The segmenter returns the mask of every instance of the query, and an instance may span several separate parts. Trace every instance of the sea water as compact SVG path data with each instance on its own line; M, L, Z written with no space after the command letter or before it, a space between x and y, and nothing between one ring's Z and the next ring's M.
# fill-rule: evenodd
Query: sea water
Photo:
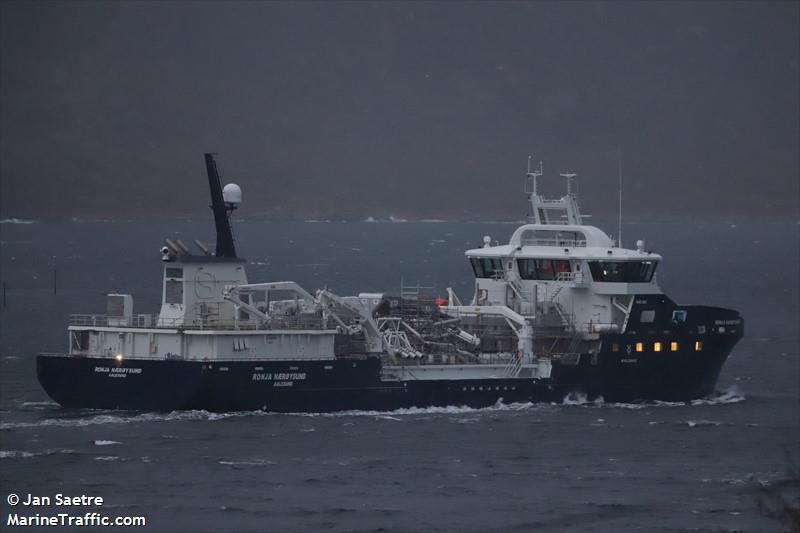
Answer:
M0 308L0 485L3 528L10 513L23 511L8 504L7 494L103 496L103 514L146 516L149 531L424 532L631 531L774 531L787 528L760 511L783 492L796 498L797 484L786 483L800 463L798 308L798 222L786 219L631 219L625 223L624 235L665 256L656 276L663 290L679 303L716 305L741 311L746 333L722 371L716 394L687 403L613 404L572 395L555 404L500 404L480 411L459 406L389 412L358 411L330 414L215 413L192 411L167 413L65 410L50 401L36 382L34 356L40 352L63 352L67 347L66 325L68 313L104 313L106 292L132 293L135 313L157 313L161 289L160 249L163 237L177 237L189 245L196 237L213 245L211 221L201 220L5 220L0 226L1 276L5 286L5 306ZM470 299L474 281L463 250L480 246L485 235L503 243L517 226L507 223L399 222L276 222L252 219L234 223L239 254L246 258L250 282L295 280L311 291L324 286L343 296L363 292L399 292L400 284L433 286L441 295L451 286L464 301ZM614 221L592 220L610 229Z

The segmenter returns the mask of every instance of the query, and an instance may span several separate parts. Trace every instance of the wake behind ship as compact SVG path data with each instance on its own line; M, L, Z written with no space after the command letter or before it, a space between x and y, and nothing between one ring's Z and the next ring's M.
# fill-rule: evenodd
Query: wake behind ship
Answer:
M418 288L404 288L398 296L376 292L341 297L324 288L312 293L292 281L249 283L233 238L230 215L241 204L242 191L235 183L222 187L214 155L204 155L217 234L215 250L196 240L196 253L178 239L167 239L160 253L163 264L161 309L157 315L135 314L130 294L108 294L106 315L71 315L68 329L69 353L37 356L37 377L49 396L64 407L147 410L203 409L212 411L263 410L282 412L321 412L343 410L386 410L447 405L481 407L497 403L557 401L574 392L611 401L688 400L712 394L724 361L743 334L743 320L737 311L714 307L677 305L662 292L655 279L661 256L646 250L641 240L635 249L624 249L600 229L583 224L573 184L574 174L561 174L567 181L567 194L559 199L545 199L536 190L542 167L527 173L526 189L531 209L530 222L516 229L506 244L494 243L486 236L483 247L465 251L475 276L475 292L466 306L450 288L445 299Z

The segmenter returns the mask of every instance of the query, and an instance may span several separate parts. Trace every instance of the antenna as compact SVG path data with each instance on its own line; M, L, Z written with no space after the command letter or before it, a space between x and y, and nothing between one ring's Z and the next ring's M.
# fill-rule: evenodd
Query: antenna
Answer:
M577 175L576 173L572 172L563 172L559 174L562 177L566 178L567 182L567 195L573 195L574 193L572 189L572 186L574 179Z
M180 249L186 254L190 254L190 251L188 247L179 239L175 239L175 242Z
M543 176L543 165L541 160L539 163L538 169L532 170L531 165L532 160L532 156L530 154L527 159L527 178L532 179L532 195L535 196L537 195L537 178Z
M618 247L623 248L622 234L623 192L623 180L622 167L621 148L618 147L618 199L619 203L618 206Z
M209 250L206 245L199 240L195 238L194 242L197 247L202 251L204 255L208 256L211 255Z
M527 194L527 184L528 180L532 177L531 170L531 160L532 156L530 154L527 158L527 169L526 178L524 186L524 190ZM533 186L533 189L532 194L535 194L535 186Z

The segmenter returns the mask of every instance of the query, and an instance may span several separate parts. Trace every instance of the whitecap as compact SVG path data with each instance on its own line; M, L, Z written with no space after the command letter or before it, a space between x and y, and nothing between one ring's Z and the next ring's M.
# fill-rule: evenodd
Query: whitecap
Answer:
M31 452L23 451L9 450L11 451L4 451L0 450L0 459L26 458L34 457L36 454Z
M396 217L391 215L386 218L376 218L372 216L369 216L363 221L369 223L404 223L409 221L404 218Z
M222 460L218 461L219 464L227 466L268 466L277 465L276 462L265 459L253 459L251 460L236 461L230 460Z
M96 461L116 461L120 459L120 457L118 456L98 456L93 459Z
M25 224L23 225L32 224L38 222L37 220L12 217L13 218L8 218L0 220L0 224Z
M19 405L19 410L24 411L45 411L55 409L59 407L59 404L51 401L36 401L32 402L24 402Z
M716 391L708 397L691 401L691 405L717 405L738 403L744 401L746 398L744 394L737 385L733 384L723 391Z
M561 404L570 406L574 405L585 405L589 403L586 393L574 392L570 392L563 398Z
M13 451L0 451L0 459L13 458L28 458L36 456L48 456L58 454L70 454L75 453L75 450L69 449L58 448L56 449L47 449L41 452Z
M724 423L720 421L706 420L689 420L681 423L688 425L690 427L700 427L715 426L719 426Z
M114 445L120 444L122 443L118 441L108 440L95 440L94 439L93 444L97 446L101 446Z

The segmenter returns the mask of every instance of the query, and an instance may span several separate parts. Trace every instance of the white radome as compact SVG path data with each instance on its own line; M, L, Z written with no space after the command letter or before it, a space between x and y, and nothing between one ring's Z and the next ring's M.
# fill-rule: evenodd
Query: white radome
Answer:
M222 192L223 196L224 202L228 204L238 204L242 203L242 190L236 183L230 183L225 185Z

